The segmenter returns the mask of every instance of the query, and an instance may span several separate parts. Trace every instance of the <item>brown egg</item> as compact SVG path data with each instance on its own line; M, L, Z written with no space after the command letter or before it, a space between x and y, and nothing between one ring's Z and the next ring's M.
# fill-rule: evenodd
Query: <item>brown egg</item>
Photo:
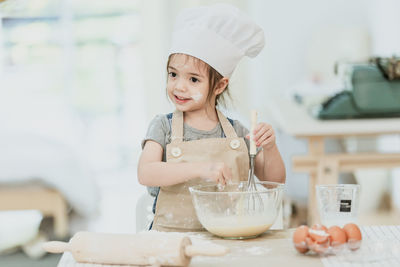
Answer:
M309 230L309 234L312 239L318 243L324 243L328 240L329 236L328 232L327 234L327 229L325 226L318 224L316 224L312 226L313 227Z
M362 235L360 230L358 226L356 224L352 223L347 223L343 228L344 232L345 231L349 241L352 240L358 240L358 241L362 239Z
M293 235L293 242L296 249L298 251L301 253L305 253L309 250L307 245L306 243L306 239L309 235L309 230L308 226L304 225L300 225L295 231Z
M345 231L339 227L337 226L331 226L327 231L330 236L330 245L333 246L337 246L342 245L347 242L347 236Z
M348 241L348 245L350 249L355 250L359 248L361 244L362 236L361 232L359 228L356 224L352 223L347 223L343 228L347 236Z

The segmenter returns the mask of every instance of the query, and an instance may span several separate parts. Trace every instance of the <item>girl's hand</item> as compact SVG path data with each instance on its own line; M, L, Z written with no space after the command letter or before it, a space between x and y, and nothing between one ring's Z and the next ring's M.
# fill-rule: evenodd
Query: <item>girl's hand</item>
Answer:
M276 140L275 133L271 125L263 122L257 124L254 130L254 140L257 147L262 146L264 150L268 150L272 148L276 145L275 140ZM246 138L250 139L250 135L247 135Z
M202 172L201 178L214 181L219 184L223 185L227 185L225 184L232 179L232 174L230 169L225 163L221 162L208 162L201 166L201 167L203 171Z

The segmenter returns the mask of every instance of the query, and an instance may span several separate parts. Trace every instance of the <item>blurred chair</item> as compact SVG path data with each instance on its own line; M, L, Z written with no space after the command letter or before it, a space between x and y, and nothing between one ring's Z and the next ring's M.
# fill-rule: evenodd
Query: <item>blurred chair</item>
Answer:
M56 190L45 186L31 185L6 186L2 184L0 187L0 212L4 213L19 210L22 215L25 210L36 210L41 212L40 219L42 216L47 217L52 217L54 221L54 232L57 238L65 238L68 234L68 205L62 194ZM19 214L16 211L15 214Z

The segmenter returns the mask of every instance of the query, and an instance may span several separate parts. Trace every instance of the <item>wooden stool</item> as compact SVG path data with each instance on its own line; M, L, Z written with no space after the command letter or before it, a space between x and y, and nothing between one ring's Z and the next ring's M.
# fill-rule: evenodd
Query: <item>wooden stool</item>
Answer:
M68 227L67 204L61 193L54 189L34 185L6 186L0 185L0 210L12 210L35 209L41 211L44 217L54 217L54 233L59 238L63 238L67 236L68 232Z

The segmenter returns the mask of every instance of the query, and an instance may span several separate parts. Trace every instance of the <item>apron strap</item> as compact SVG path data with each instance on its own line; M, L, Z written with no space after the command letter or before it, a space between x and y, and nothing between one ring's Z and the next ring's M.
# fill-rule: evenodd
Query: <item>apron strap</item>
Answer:
M217 109L216 109L218 117L222 127L224 133L227 138L236 138L238 137L232 125L226 117Z
M176 110L173 114L172 118L171 129L171 143L178 142L176 141L182 142L183 140L183 112ZM224 115L217 109L216 109L219 121L220 121L222 129L224 133L227 138L237 138L237 135L232 125Z
M171 130L171 143L177 142L182 142L183 140L183 112L179 111L180 110L175 110L172 117Z

